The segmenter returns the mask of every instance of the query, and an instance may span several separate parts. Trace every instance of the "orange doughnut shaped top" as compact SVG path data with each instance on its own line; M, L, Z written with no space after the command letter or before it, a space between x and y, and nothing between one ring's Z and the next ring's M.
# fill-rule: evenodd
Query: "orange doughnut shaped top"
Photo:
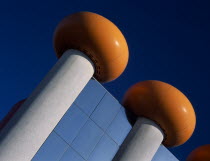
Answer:
M113 80L120 76L126 67L128 60L128 48L126 40L121 32L112 22L105 18L97 14L89 12L79 12L66 17L62 20L58 25L55 31L54 36L54 47L58 58L61 57L64 52L69 49L76 49L81 51L87 55L93 62L95 66L95 71L94 76L98 81L103 82L108 82Z
M210 161L210 144L206 144L208 145L204 145L199 147L191 152L187 159L187 161Z
M132 86L126 93L124 97L123 104L126 108L130 109L135 114L138 116L145 117L150 119L157 123L162 129L165 135L164 137L163 144L168 147L177 146L182 144L188 140L191 136L194 130L196 121L195 113L193 108L190 102L184 94L174 87L164 82L151 80L152 81L146 81L140 82Z

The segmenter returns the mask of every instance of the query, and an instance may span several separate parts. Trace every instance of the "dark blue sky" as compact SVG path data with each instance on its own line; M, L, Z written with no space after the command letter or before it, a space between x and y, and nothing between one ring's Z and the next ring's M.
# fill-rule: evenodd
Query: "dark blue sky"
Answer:
M209 124L210 120L210 66L209 60L210 48L210 2L206 1L192 0L188 1L178 0L163 1L155 0L140 0L136 1L110 0L99 1L95 0L79 0L75 1L59 0L32 1L24 0L21 1L9 0L4 2L0 1L0 42L1 56L0 71L1 75L0 84L0 118L2 118L16 102L28 96L55 63L57 61L52 44L52 38L54 30L59 21L66 15L79 11L91 11L103 15L115 23L121 30L125 36L129 46L130 54L129 64L121 77L110 83L103 85L120 101L128 88L136 82L144 80L160 80L171 84L178 88L189 98L193 105L197 116L197 122L196 129L191 139L182 146L170 149L180 160L185 160L186 156L196 147L205 144L209 144L210 128Z

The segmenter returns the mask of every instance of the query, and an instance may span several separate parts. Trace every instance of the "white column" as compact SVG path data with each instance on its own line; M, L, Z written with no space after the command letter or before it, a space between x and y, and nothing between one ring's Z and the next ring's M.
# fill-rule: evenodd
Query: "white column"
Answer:
M139 117L134 126L129 134L120 148L120 149L114 159L114 161L151 161L163 140L164 135L162 131L157 124L150 120L145 118Z
M94 71L93 64L87 56L81 52L76 50L67 50L52 69L34 91L30 96L24 103L20 109L1 132L0 135L0 161L30 161L36 153L57 124L68 109L82 90L93 75Z

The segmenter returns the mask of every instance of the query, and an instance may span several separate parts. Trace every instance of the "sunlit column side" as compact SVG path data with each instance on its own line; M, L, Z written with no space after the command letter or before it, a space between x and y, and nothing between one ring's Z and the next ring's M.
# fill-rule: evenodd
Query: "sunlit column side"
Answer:
M139 117L136 122L123 144L118 154L115 158L114 161L131 161L129 160L136 161L147 161L152 160L153 156L154 156L163 140L164 136L164 135L162 131L158 125L152 121L148 119L140 117Z
M24 103L21 108L10 121L8 125L2 130L1 135L0 150L0 160L5 161L30 161L34 155L52 131L79 94L93 75L94 71L93 65L89 58L81 52L74 50L67 50L61 58L29 97Z

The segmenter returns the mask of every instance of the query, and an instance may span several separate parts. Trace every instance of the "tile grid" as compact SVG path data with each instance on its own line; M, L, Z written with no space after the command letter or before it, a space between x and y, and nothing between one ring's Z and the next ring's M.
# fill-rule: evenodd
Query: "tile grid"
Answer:
M57 132L53 130L53 131L57 136L58 137L69 146L70 146ZM59 159L56 161L60 161L63 156L65 153L69 148L70 147L67 147L61 156L60 159Z
M91 119L97 126L98 127L104 132L104 133L102 137L100 139L95 146L93 150L90 154L88 158L88 160L91 154L92 154L95 149L95 148L99 143L101 139L102 139L105 134L119 147L118 143L110 136L109 135L107 132L107 130L108 128L104 131L99 125L96 124L98 123L95 123L96 122L89 117L90 121ZM117 113L113 119L112 120L108 127L109 127L112 123L114 119L115 119L121 108L122 107L120 107ZM97 108L96 106L95 110ZM92 114L94 112L93 110ZM91 116L91 115L90 114L90 116Z
M97 143L94 147L92 151L90 153L88 157L88 159L89 159L92 153L94 152L95 148L99 143L105 134L119 147L119 145L107 132L107 130L117 116L120 111L122 107L122 106L119 108L116 114L110 123L106 130L103 130L91 117L91 116L97 108L98 106L101 102L107 93L106 91L105 93L102 98L101 98L99 102L95 107L93 111L91 113L89 117L88 114L85 112L84 111L81 107L74 102L73 104L75 104L88 118L84 124L80 129L78 132L78 134L85 125L88 120L89 120L93 121L95 125L103 131L103 134ZM86 161L87 161L87 159L86 159L75 149L67 142L56 132L57 135L66 143L80 156ZM72 142L73 143L74 141L77 137L76 136ZM60 161L65 153L64 151L64 154L62 156L59 161ZM53 131L55 132L54 129Z
M69 147L65 150L63 154L58 161L60 161L64 155L66 151L70 148L71 148L81 157L85 160L87 159L83 158L83 156L78 153L71 145L72 144L70 144L66 141L64 141L66 140L62 138L57 132L53 130L53 132L55 132L59 138L61 138Z
M105 96L107 92L105 92L105 93L98 103L95 107L91 114L90 115L89 117L87 113L83 111L83 109L79 107L80 106L76 104L76 102L73 103L85 114L88 118L84 124L79 130L78 133L80 132L83 127L84 127L88 120L89 119L93 121L96 125L97 126L100 128L90 117L100 103L103 99ZM72 144L74 141L77 137L77 136L73 139ZM103 130L102 129L102 131L103 131ZM101 138L100 137L100 139L101 139ZM99 139L99 141L100 141L100 140ZM93 150L94 150L94 149L93 148ZM92 152L91 151L91 153L92 153Z
M89 117L85 112L86 116L88 116L88 120L89 119L95 123L97 127L101 129L104 133L105 134L107 134L112 140L113 141L119 146L117 142L107 133L107 131L109 127L110 126L111 126L112 123L117 116L120 111L122 107L121 106L117 113L114 117L111 122L106 130L103 130L91 117L91 115ZM82 112L84 112L79 106L78 107ZM91 114L93 113L95 111L93 111ZM95 110L97 108L93 109ZM88 121L87 119L86 123ZM82 128L83 127L79 128L82 129Z
M106 92L105 93L99 102L95 107L93 111L91 112L90 116L87 116L89 115L85 112L83 110L80 106L75 103L77 102L73 103L85 114L86 114L86 115L88 118L89 119L93 121L97 126L99 128L106 134L109 136L110 139L111 137L112 141L113 141L119 146L117 142L107 133L107 130L117 116L120 111L122 107L123 106L120 107L118 111L114 117L105 131L91 118L91 116L97 108L98 106L101 102L107 93L109 94L110 93ZM88 121L87 119L86 123ZM80 130L82 129L81 127Z
M98 106L104 98L107 93L108 92L105 92L101 99L100 99L98 103L95 107L93 111L91 113L89 117L88 115L75 101L74 103L80 110L90 118L90 117L94 112L97 108Z
M116 118L119 113L123 107L121 106L118 111L117 114L116 114L107 128L105 132L107 135L108 136L119 146L121 146L109 135L111 134L107 133L107 131L112 124L113 122Z
M103 132L103 134L97 143L94 147L94 149L93 149L88 157L88 160L91 154L92 154L95 149L95 148L98 144L105 134L115 143L117 143L115 144L119 147L118 143L107 133L107 131L108 127L105 131L93 120L92 120L91 115L93 114L97 107L103 99L104 97L107 93L107 91L102 98L94 109L93 112L89 115L91 116L89 116L77 105L78 108L88 116L88 120L89 119L94 122L98 128L100 128ZM120 107L117 113L113 119L112 120L110 124L108 125L110 126L115 118L116 118L117 115L120 111L122 107ZM78 152L77 153L82 157ZM76 151L76 150L72 147L75 151ZM82 128L81 126L80 131ZM88 121L87 119L86 123ZM84 123L83 127L85 125ZM74 141L76 138L75 136L75 138Z

